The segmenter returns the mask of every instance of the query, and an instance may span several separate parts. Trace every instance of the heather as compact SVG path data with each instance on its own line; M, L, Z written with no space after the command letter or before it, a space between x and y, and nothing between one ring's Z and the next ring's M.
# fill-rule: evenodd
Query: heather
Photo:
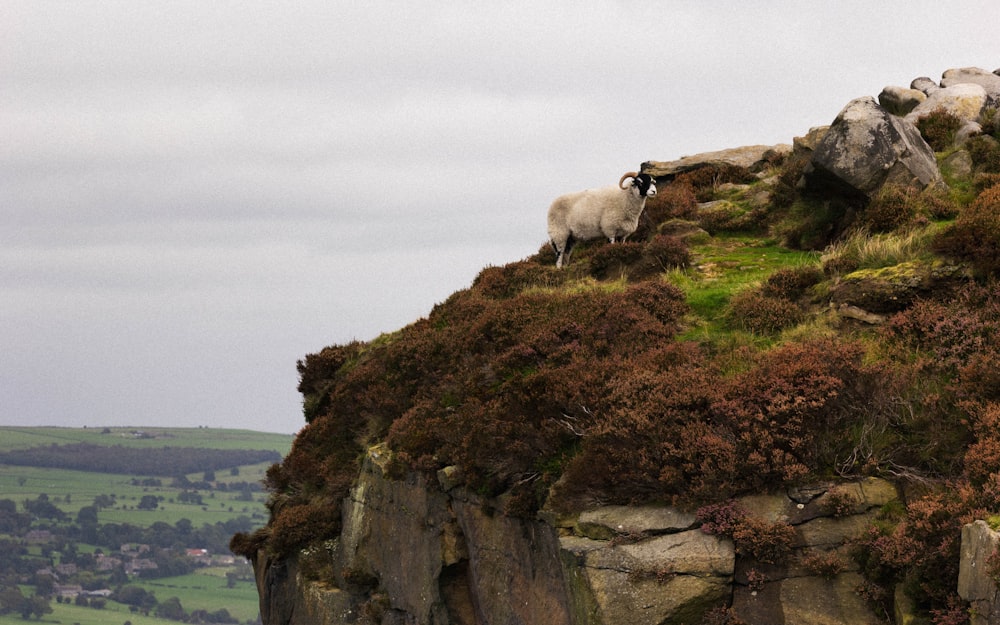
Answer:
M789 529L753 522L732 503L736 497L808 484L875 476L895 480L907 495L905 510L887 510L859 541L858 558L866 577L863 593L875 605L888 606L892 587L901 582L923 609L944 619L955 612L954 582L960 524L1000 507L1000 285L997 281L997 186L985 186L965 204L942 190L919 193L889 186L859 205L856 197L826 201L787 185L800 160L773 161L763 173L707 166L662 185L628 244L581 244L568 267L559 271L547 245L530 258L483 270L473 283L436 306L427 317L372 341L329 346L298 363L306 424L288 456L269 470L271 521L263 531L235 536L232 549L248 555L261 547L283 555L333 537L340 531L339 503L350 490L366 448L385 441L398 476L453 467L469 490L500 503L500 513L533 518L541 511L570 514L598 505L657 503L699 512L706 529L732 538L739 549L764 562L780 560ZM875 268L929 266L944 278L886 304L880 323L861 322L830 305L843 277ZM835 575L845 566L840 556L816 553L806 565L820 574Z

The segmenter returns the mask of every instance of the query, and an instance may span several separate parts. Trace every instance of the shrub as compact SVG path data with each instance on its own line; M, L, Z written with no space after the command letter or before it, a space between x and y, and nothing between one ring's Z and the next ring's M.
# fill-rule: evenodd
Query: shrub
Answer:
M732 539L737 553L767 564L776 564L782 562L789 553L796 536L794 528L783 522L773 523L751 516L736 502L719 503L699 508L696 514L698 520L702 522L702 531L709 534L723 536Z
M814 265L808 265L800 267L780 269L771 274L767 279L761 289L761 293L768 297L795 299L801 297L811 287L821 282L824 278L822 270Z
M945 150L953 144L957 131L961 128L963 123L961 119L943 108L939 108L917 119L916 125L921 134L935 152L940 152Z
M755 176L746 168L728 164L710 164L679 174L675 179L674 183L687 184L692 187L698 200L704 202L712 199L717 188L721 185L727 183L749 183L756 180Z
M917 215L924 215L933 220L946 220L954 218L959 213L959 206L946 190L940 189L936 187L929 186L915 196Z
M665 235L657 235L647 243L643 255L653 261L662 271L676 267L685 267L691 264L691 254L686 244L676 237Z
M813 574L828 579L832 579L849 568L847 562L835 551L828 551L824 552L816 551L811 551L802 558L802 565Z
M916 193L911 189L892 184L886 184L881 187L871 199L859 219L859 226L871 232L878 233L893 231L912 222L916 212L915 199Z
M601 245L594 250L589 259L589 270L591 275L598 278L619 278L624 271L631 265L635 263L642 257L643 249L643 243L627 241L622 243Z
M654 228L660 224L672 218L691 219L695 216L698 202L692 184L681 181L673 181L673 182L657 185L657 193L654 197L647 199L644 214L648 217Z
M473 288L479 288L485 297L498 298L506 298L511 297L530 287L538 287L551 288L561 283L566 272L559 271L552 265L544 265L528 260L508 264L501 267L493 266L483 269L473 282Z
M701 227L712 234L720 232L742 232L755 230L762 225L754 212L727 200L722 200L699 208L696 220Z
M727 316L731 324L735 327L745 331L757 334L772 334L797 323L803 318L803 313L797 304L784 297L773 297L763 294L760 290L752 289L743 291L732 297L730 301Z
M979 171L987 173L1000 173L1000 140L991 136L985 136L982 135L970 138L966 145L975 168Z
M701 621L700 625L746 625L746 622L739 618L730 608L724 607L716 607L706 612Z
M942 253L969 261L980 276L989 276L997 273L1000 268L1000 186L994 186L980 193L972 203L961 212L952 227L936 239L935 246Z

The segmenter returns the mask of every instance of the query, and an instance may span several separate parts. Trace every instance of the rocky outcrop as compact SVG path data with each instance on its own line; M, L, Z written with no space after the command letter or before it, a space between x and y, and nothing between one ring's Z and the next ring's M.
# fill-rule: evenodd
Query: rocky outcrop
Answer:
M1000 537L984 520L979 520L964 526L961 539L961 556L958 586L958 594L971 604L971 625L1000 625L1000 591L997 587L995 575L990 572L991 560L1000 545Z
M833 284L830 291L831 304L845 310L855 307L869 313L884 314L906 309L919 297L933 292L946 290L949 282L967 279L965 268L938 260L933 262L911 261L883 268L859 270L845 275Z
M814 150L804 177L805 187L817 190L828 190L851 195L869 196L887 183L910 187L923 188L943 182L933 153L914 125L890 113L880 106L870 97L862 97L852 101L842 110Z
M392 475L390 454L381 446L370 449L356 487L343 505L343 530L323 554L305 553L278 561L261 552L255 562L264 625L343 625L375 622L387 625L483 625L517 623L584 625L698 623L709 609L730 605L748 625L783 623L873 624L877 621L854 590L860 579L843 552L845 543L871 521L877 508L897 496L891 484L878 480L839 485L825 484L784 494L749 497L739 502L749 515L763 521L793 525L795 536L787 562L763 564L740 552L730 539L705 533L693 513L664 506L605 506L566 519L548 511L531 520L504 515L500 501L482 499L464 488L456 471L443 471L435 481L418 474ZM322 581L304 579L306 558L326 558ZM843 563L843 568L819 570L811 561L819 553Z
M680 174L708 166L722 167L727 166L733 166L743 168L753 172L760 171L770 162L777 158L785 156L791 152L792 146L786 144L747 146L689 156L673 161L664 162L652 161L643 163L641 167L641 173L646 173L658 179L669 180Z
M946 70L943 74L941 82L942 87L950 87L963 84L975 84L983 87L987 95L986 106L1000 107L1000 68L991 73L979 68L967 67Z
M891 86L886 86L878 97L879 104L890 113L899 116L905 116L927 99L927 94L917 89Z

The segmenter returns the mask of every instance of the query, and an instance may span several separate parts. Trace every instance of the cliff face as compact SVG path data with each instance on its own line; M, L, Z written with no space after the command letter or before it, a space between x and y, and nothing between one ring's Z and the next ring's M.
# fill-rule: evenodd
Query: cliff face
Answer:
M503 267L491 267L416 323L369 343L330 346L298 363L306 423L286 460L268 470L271 518L266 528L233 537L233 551L255 559L264 625L362 624L746 624L931 623L998 623L996 537L984 523L962 525L1000 506L1000 254L1000 75L966 68L940 87L927 79L850 102L829 127L815 128L789 146L754 146L641 165L659 184L659 194L647 203L641 228L626 244L582 246L570 265L557 270L551 250Z
M305 581L298 558L271 560L262 554L255 563L265 625L344 625L358 623L457 625L513 623L544 623L555 625L699 623L709 611L731 605L749 625L784 623L880 623L854 589L862 582L845 550L845 542L873 521L880 508L897 498L893 485L881 480L799 489L789 494L747 497L739 501L743 513L761 530L758 537L710 535L695 515L667 507L601 507L567 519L543 510L539 520L517 519L496 511L502 502L482 499L453 483L449 470L441 471L435 484L414 473L393 479L387 472L389 453L381 446L370 449L358 483L343 506L343 532L330 543L327 556L337 579L336 585ZM770 527L791 527L787 540L767 545Z

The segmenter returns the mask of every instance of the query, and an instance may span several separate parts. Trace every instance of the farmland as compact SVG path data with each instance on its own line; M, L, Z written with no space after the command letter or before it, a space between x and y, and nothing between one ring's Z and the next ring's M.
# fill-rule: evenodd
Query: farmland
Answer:
M256 622L257 596L250 569L242 558L233 558L226 545L232 532L260 527L266 520L266 495L260 483L272 461L288 454L293 436L245 431L202 428L102 428L0 427L0 458L16 464L0 464L0 618L0 625L22 621L24 611L36 595L53 612L28 613L42 622L164 624L184 618L190 622ZM103 465L107 460L116 472L81 470L78 466ZM186 470L174 473L168 463L175 461ZM127 600L127 596L148 595L142 603ZM232 458L257 460L246 464L230 464ZM128 462L135 462L135 473L128 473ZM31 462L50 466L28 466Z

